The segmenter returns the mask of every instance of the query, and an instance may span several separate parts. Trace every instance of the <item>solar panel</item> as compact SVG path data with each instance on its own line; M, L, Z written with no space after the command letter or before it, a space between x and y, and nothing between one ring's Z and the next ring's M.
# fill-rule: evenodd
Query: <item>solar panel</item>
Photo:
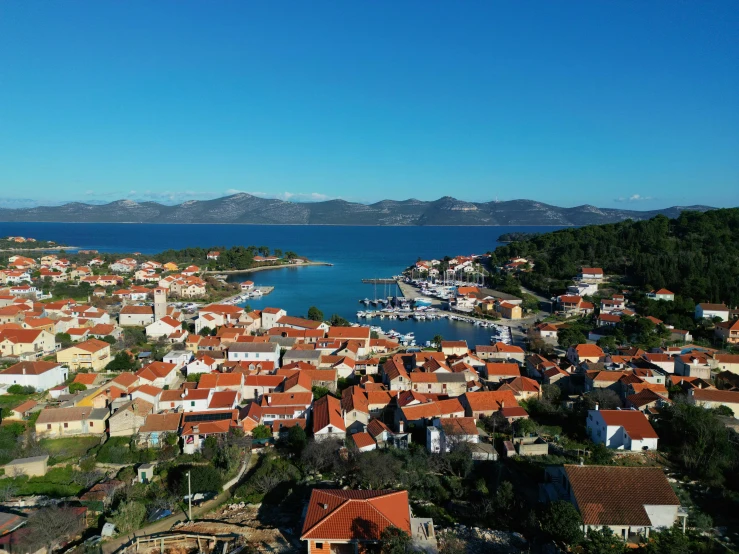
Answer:
M232 419L232 412L227 412L225 413L211 413L191 414L185 415L185 423L195 423L209 421L215 421L228 420Z

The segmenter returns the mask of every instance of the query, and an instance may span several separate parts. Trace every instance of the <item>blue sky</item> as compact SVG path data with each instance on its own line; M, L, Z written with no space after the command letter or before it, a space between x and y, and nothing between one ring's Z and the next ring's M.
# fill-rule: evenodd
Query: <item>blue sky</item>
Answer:
M498 2L384 2L122 1L0 2L0 206L71 201L103 202L121 198L170 202L216 197L238 191L295 200L335 198L370 202L385 198L433 199L446 195L474 201L529 198L564 206L584 204L639 209L691 204L739 206L739 4L736 0L651 2L636 1Z

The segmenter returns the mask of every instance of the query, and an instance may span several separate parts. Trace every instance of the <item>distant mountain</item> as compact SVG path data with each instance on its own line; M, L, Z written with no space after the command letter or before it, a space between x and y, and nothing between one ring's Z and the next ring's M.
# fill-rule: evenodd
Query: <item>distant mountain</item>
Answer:
M644 220L661 213L673 219L683 210L706 211L713 208L706 206L676 206L660 210L644 211L609 209L586 205L570 208L563 208L529 200L518 200L499 202L466 202L447 196L434 201L407 200L403 201L385 200L369 205L338 200L309 203L297 203L274 199L267 199L241 193L216 199L201 201L191 200L178 205L164 205L154 202L137 202L130 200L122 200L100 205L95 205L75 202L57 206L44 206L29 208L0 208L0 222L109 222L132 223L223 223L246 224L306 224L386 226L391 225L468 225L485 226L508 225L542 225L575 226L616 222L628 219Z

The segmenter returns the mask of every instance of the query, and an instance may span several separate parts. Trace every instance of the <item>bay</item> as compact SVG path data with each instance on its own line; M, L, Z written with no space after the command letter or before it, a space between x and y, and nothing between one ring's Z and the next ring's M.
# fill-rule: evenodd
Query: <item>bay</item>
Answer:
M356 322L356 312L364 307L358 300L375 297L374 286L361 283L362 278L381 278L396 275L417 260L459 255L481 254L496 248L500 234L512 232L538 232L555 230L559 227L506 226L492 227L452 227L444 226L396 227L272 225L148 224L87 223L81 224L53 223L0 223L0 236L18 235L107 252L138 252L152 254L165 250L192 247L251 245L291 250L312 260L326 262L333 266L294 267L263 271L229 277L234 281L251 280L258 285L275 286L275 291L261 299L250 299L249 304L254 310L270 306L284 308L291 315L305 315L309 307L314 305L320 308L327 318L334 313ZM490 332L473 325L445 320L400 322L373 318L371 324L405 333L414 332L420 344L438 334L446 338L466 339L470 345L489 343ZM395 293L395 286L387 289L378 284L377 297Z

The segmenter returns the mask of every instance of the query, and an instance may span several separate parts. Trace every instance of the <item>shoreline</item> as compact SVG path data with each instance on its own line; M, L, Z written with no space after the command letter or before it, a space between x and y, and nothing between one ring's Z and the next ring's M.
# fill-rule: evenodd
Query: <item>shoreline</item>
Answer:
M43 251L51 252L65 250L78 250L83 249L82 247L70 246L61 246L59 247L40 248L18 249L0 249L0 252L45 252Z
M204 275L213 274L217 275L221 274L226 275L247 274L267 270L289 268L294 268L312 266L326 266L330 267L334 264L326 262L305 262L300 264L285 264L270 266L261 266L239 270L205 271L201 273Z
M586 224L582 225L570 224L489 224L464 225L429 225L407 224L403 225L377 224L353 225L349 224L313 223L260 223L238 222L190 222L186 223L178 222L168 222L120 221L116 222L104 221L71 222L67 221L36 221L26 220L24 221L0 221L0 224L81 224L132 225L233 225L256 226L287 226L320 227L324 226L339 227L466 227L564 227L579 227L599 224ZM604 224L617 223L617 222L604 223Z

